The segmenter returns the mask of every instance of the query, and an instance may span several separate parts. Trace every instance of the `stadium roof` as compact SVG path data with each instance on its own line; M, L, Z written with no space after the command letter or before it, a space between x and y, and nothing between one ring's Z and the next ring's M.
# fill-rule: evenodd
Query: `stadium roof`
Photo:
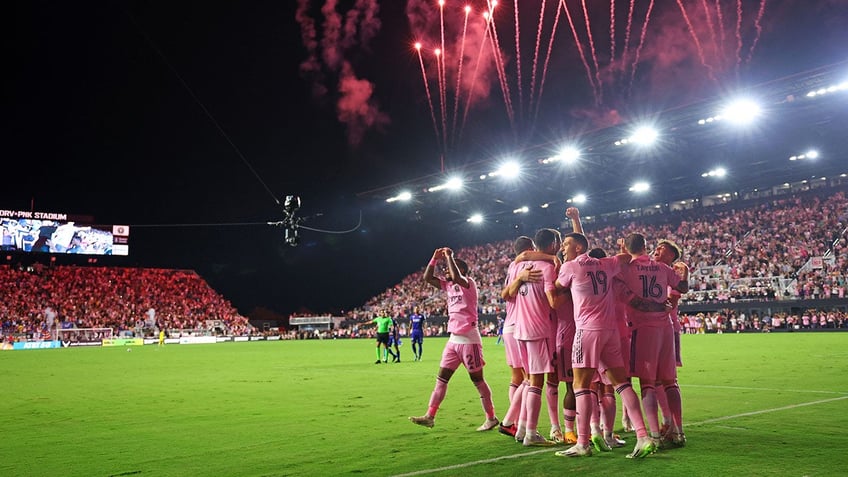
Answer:
M848 61L836 64L758 85L749 89L659 112L643 118L558 141L548 141L510 153L521 167L521 175L511 181L492 174L507 156L485 158L461 169L423 177L361 193L361 198L381 202L395 214L420 221L463 222L475 212L497 222L512 222L523 206L543 224L561 219L563 210L576 195L584 193L586 202L578 205L586 216L701 198L712 194L739 193L848 172L848 137L845 133L848 113ZM652 127L657 135L653 144L638 144L633 131L642 126ZM564 145L579 149L580 156L575 162L551 160ZM728 103L743 99L758 106L759 110L728 110ZM456 177L463 179L462 190L437 187ZM639 194L630 191L636 181L648 182L651 189ZM752 113L754 118L735 118L730 116ZM400 197L401 192L408 192L411 197Z

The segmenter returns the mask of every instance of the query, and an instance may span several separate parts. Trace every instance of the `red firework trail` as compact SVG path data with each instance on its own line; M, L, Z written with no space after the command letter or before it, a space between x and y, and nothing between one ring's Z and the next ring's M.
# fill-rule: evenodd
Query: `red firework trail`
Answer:
M603 89L600 77L599 66L592 33L591 34L590 22L586 2L586 0L581 0L589 42L590 48L595 69L595 74L598 91L599 101L603 101Z
M447 132L445 108L446 97L445 93L444 72L443 63L441 59L442 53L441 49L436 49L434 53L436 57L437 71L437 75L440 91L440 109L442 124L442 130L445 146L447 146Z
M543 67L538 96L536 102L536 107L533 121L535 122L538 115L544 88L545 81L548 69L549 60L551 56L552 48L556 34L561 13L561 9L558 7L555 16L550 39Z
M489 24L488 19L488 15L484 13L484 17L487 21L486 26L483 31L479 50L476 56L475 67L473 71L469 88L469 92L464 109L463 118L460 126L460 130L458 135L460 138L465 125L467 121L467 117L469 112L470 106L474 91L474 86L478 73L483 51L488 37Z
M631 76L628 89L628 92L632 91L632 87L634 81L638 63L640 59L641 50L642 50L646 36L647 29L654 4L654 0L651 0L648 7L644 23L643 23L641 31L640 40L634 56L634 60L631 66Z
M535 94L536 72L537 72L538 60L542 32L544 15L546 4L546 0L542 0L541 5L537 29L536 41L535 45L532 69L531 78L530 93L531 103Z
M720 0L715 0L715 5L720 34L719 39L719 48L723 56L724 50L725 33L724 22Z
M720 56L718 53L718 49L717 36L714 23L710 11L707 0L701 0L705 13L707 23L710 31L711 39L712 44L718 61L720 64Z
M465 15L461 40L461 45L459 57L455 96L454 110L452 124L452 129L456 132L457 123L458 109L461 92L461 82L463 62L467 28L468 18L471 10L470 6L465 6Z
M493 15L494 11L492 8L492 12L490 15L491 29L490 34L492 37L492 45L495 62L498 73L501 80L501 85L508 116L512 124L514 125L514 111L503 61L502 51L500 47L496 25Z
M615 0L610 0L610 61L610 65L614 64L615 52Z
M438 2L440 9L440 25L441 37L440 50L441 54L437 54L437 61L440 61L439 69L440 87L441 118L442 120L443 132L445 140L445 144L447 144L447 132L446 109L446 75L445 58L446 56L444 34L444 18L443 13L445 0L439 0Z
M514 0L515 42L515 49L518 85L519 101L521 106L523 103L523 90L522 86L523 84L522 75L521 60L520 37L519 10L519 0ZM531 100L532 102L532 95Z
M591 70L587 61L585 53L574 24L573 19L567 6L565 0L560 0L560 6L564 10L577 47L582 62L586 71L589 82L592 88L596 104L600 103L599 95L591 74Z
M736 56L736 74L738 75L739 71L739 67L741 63L741 59L742 39L741 33L742 13L743 15L742 6L742 0L737 0L737 15L736 28L735 32L737 41Z
M761 21L763 17L766 5L766 0L761 0L755 23L756 34L754 38L753 42L750 48L746 61L747 64L751 61L754 51L762 32L762 28Z
M621 67L623 72L627 65L627 59L628 55L630 38L631 34L631 30L633 15L635 4L635 0L630 0L627 21L626 26L624 46L623 52L621 58Z
M422 73L422 77L424 84L430 110L435 134L436 134L437 142L439 142L439 133L431 94L423 60L421 53L421 44L416 42L415 47L417 52Z
M695 45L701 62L704 67L707 68L709 77L714 81L717 79L714 76L712 67L707 63L704 55L704 51L690 20L687 12L681 0L676 0L679 6Z

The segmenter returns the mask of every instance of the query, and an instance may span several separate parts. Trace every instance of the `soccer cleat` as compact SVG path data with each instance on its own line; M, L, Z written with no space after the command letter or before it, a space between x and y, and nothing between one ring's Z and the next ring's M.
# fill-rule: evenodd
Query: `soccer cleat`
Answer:
M502 423L499 427L499 431L500 433L514 438L517 430L517 426L514 423L510 425L505 427Z
M567 444L576 444L578 440L577 437L576 433L573 431L567 431L564 436L564 442Z
M622 427L624 432L631 432L635 431L635 428L634 428L632 423L628 416L622 416L622 422L621 420Z
M548 447L556 445L556 443L545 438L537 432L531 433L533 434L527 433L523 440L523 445L526 447Z
M518 428L517 426L514 436L515 440L520 443L523 443L524 438L526 434L526 428Z
M684 447L686 444L686 436L681 432L670 432L667 436L663 438L662 445L663 443L663 448L667 448Z
M573 457L592 456L592 449L589 445L585 446L579 444L575 444L575 445L563 451L559 451L555 453L556 456L567 457Z
M595 450L599 452L608 452L612 450L610 446L606 442L602 436L596 434L591 436L590 441Z
M552 429L550 433L550 439L558 444L560 444L564 443L564 438L561 430L559 429Z
M379 360L375 361L375 364L381 364L381 362L382 361Z
M408 419L415 424L430 428L434 427L434 417L427 415L416 417L412 416Z
M657 442L653 439L649 437L642 437L637 439L636 445L634 449L631 453L626 456L628 458L643 458L657 451L658 446Z
M481 426L476 429L478 432L483 431L488 431L493 429L499 425L499 420L496 418L487 418Z
M618 448L623 447L627 442L613 435L610 436L605 436L604 439L605 443L611 448Z
M660 435L664 438L670 438L673 431L672 427L667 423L663 423L660 429Z

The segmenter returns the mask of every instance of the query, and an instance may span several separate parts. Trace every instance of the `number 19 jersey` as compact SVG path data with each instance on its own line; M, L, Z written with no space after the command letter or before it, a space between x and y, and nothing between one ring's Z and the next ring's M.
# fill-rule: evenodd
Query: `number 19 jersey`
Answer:
M620 261L615 257L608 257L597 259L584 254L571 261L563 263L556 281L563 287L570 288L574 305L574 317L577 330L616 330L614 294L612 292L612 279L623 270Z

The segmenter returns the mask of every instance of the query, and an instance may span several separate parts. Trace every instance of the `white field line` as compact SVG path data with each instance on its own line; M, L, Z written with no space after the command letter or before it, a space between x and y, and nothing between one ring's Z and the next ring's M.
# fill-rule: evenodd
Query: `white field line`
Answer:
M827 394L848 395L848 391L827 391L804 389L806 390L799 390L780 388L781 389L746 387L727 386L707 385L698 385L686 384L679 386L684 389L690 387L694 388L717 389L740 390L762 391L795 393L799 394L812 393Z
M521 458L538 454L553 452L551 448L518 454L509 455L488 459L473 461L444 467L429 469L424 469L408 473L398 474L392 477L407 477L427 474L441 472L511 459ZM848 399L848 395L822 400L803 403L768 409L715 418L693 423L686 422L686 426L698 426L743 417L782 411L808 406L821 404Z

